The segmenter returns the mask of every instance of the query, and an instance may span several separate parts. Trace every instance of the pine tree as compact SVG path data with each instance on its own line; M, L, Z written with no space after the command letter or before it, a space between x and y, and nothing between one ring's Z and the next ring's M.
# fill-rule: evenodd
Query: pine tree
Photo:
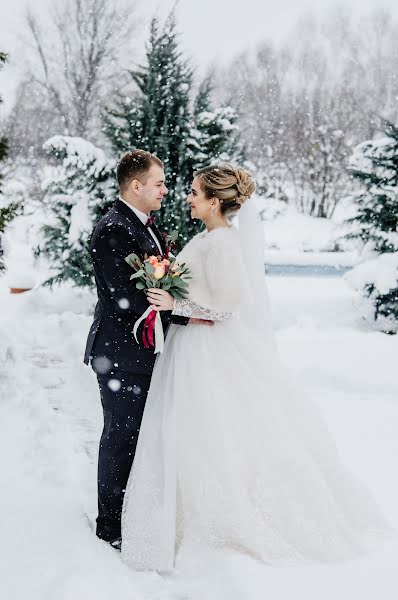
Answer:
M6 158L7 154L8 146L7 141L5 137L0 137L0 162L4 160ZM0 68L4 67L3 66L6 61L7 57L6 53L0 52ZM1 193L1 184L2 176L0 172L0 174L0 195ZM2 99L0 95L0 104L2 103Z
M47 257L55 274L44 283L48 285L70 280L77 286L92 286L94 283L92 267L89 251L89 240L94 226L110 206L116 194L114 173L115 165L107 159L103 151L84 139L65 136L54 136L45 143L44 148L53 164L52 171L44 188L43 201L49 213L49 222L42 227L43 240L35 254Z
M385 331L394 332L398 329L398 127L383 119L382 126L386 137L376 140L366 141L356 148L350 163L350 171L354 178L362 184L363 189L354 198L356 206L356 214L346 222L350 230L346 238L359 240L371 258L360 265L353 271L351 277L356 284L371 301L374 307L373 316Z
M191 220L186 201L194 170L217 160L233 160L241 157L237 142L236 114L231 107L212 109L210 102L211 84L210 78L204 81L191 108L190 93L193 82L193 71L179 50L174 15L171 14L162 28L155 18L151 23L150 39L147 49L147 65L131 72L132 82L137 89L131 97L119 97L114 108L107 108L104 115L104 131L111 143L115 154L119 156L130 149L139 147L157 154L164 163L169 192L157 216L157 225L168 231L176 229L180 232L179 245L183 246L202 226L196 221Z
M5 267L4 262L2 258L3 252L1 245L1 233L4 233L6 227L20 212L20 204L16 202L12 202L5 207L0 207L0 272L4 271Z
M104 118L104 131L111 142L114 152L119 155L133 148L139 147L153 152L164 162L169 194L157 216L157 224L168 231L178 227L182 240L187 241L197 230L197 225L191 222L185 201L187 190L187 184L191 176L191 167L187 151L187 146L190 128L189 94L192 83L192 70L179 52L174 16L170 15L164 26L160 27L156 19L151 22L150 39L147 49L147 65L131 72L132 81L139 90L130 98L119 98L114 109L107 109Z
M351 239L358 239L376 252L395 252L398 248L398 236L397 232L398 220L398 128L387 121L383 121L383 130L387 137L377 140L367 141L357 146L350 162L350 171L354 178L363 185L364 190L354 197L356 205L356 214L346 222L351 230L347 237Z
M212 84L211 77L206 77L199 88L194 104L189 144L190 148L190 154L193 170L197 170L213 162L235 162L240 163L244 162L244 151L239 139L237 120L237 113L231 106L227 106L214 109L211 102Z
M13 202L4 207L0 207L0 237L3 232L4 234L5 229L8 224L19 212L20 207L18 203ZM7 139L4 137L0 137L0 162L6 159L7 155L8 147ZM1 236L0 238L0 272L5 270L4 263L2 259L3 252L1 246ZM3 66L6 60L7 56L4 52L0 52L0 68ZM0 172L0 196L2 192L1 187L2 176ZM0 96L0 105L2 101Z

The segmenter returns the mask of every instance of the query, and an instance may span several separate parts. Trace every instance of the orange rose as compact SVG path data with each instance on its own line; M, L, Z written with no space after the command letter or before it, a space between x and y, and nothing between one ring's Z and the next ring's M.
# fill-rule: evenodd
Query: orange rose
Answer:
M162 278L165 274L166 273L166 269L164 265L162 264L163 260L162 262L157 262L156 266L155 264L154 266L155 270L153 275L156 280L158 280Z
M153 255L148 258L148 262L153 266L155 267L158 263L158 258L155 256Z

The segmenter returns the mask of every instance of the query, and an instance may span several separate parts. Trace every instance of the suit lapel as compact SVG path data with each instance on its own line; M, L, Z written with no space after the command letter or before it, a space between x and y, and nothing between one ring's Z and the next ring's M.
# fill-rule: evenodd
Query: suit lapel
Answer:
M155 242L148 229L131 209L118 199L115 199L114 208L117 212L122 214L131 224L138 244L143 253L158 255L159 250ZM157 229L152 225L152 229L158 239L163 251L165 250L164 246L163 239Z
M159 242L160 245L162 249L163 254L165 253L166 249L166 247L164 239L162 235L156 226L154 222L151 226L151 228Z

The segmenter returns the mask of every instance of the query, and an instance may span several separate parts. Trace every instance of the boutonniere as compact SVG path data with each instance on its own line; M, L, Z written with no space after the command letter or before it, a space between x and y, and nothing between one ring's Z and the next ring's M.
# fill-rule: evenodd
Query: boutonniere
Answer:
M171 253L171 251L175 249L176 243L177 238L178 240L178 232L175 230L173 230L170 235L166 232L160 232L161 237L163 238L166 249L164 253L164 258L168 258Z

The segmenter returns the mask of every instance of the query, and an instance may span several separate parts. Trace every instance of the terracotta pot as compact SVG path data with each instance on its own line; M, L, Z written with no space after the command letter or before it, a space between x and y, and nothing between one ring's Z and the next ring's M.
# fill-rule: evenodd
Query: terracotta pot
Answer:
M16 294L25 292L30 290L33 288L23 288L9 287L11 295L12 294Z

